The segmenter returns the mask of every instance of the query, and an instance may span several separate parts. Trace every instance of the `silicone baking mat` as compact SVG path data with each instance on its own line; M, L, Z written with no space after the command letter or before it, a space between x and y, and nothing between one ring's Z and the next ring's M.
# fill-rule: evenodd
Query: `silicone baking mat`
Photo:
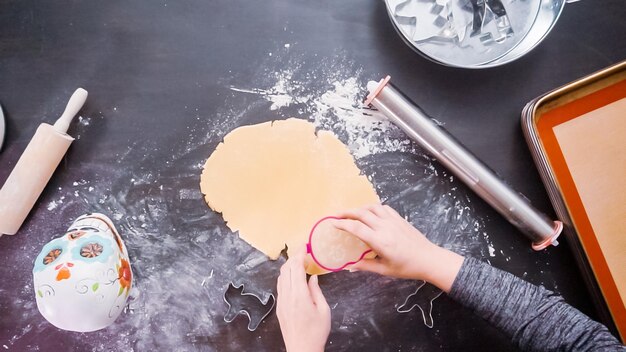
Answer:
M626 175L626 79L622 79L592 93L578 92L561 98L538 109L536 119L538 135L577 234L616 325L622 336L626 333L626 183L623 179Z

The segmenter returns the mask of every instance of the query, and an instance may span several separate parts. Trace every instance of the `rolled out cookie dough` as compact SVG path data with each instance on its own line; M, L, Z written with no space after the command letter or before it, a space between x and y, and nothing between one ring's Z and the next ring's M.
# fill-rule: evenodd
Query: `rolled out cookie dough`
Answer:
M214 210L221 213L231 231L238 231L241 238L275 260L287 244L289 256L296 250L303 250L312 227L319 219L346 209L358 207L379 202L379 198L373 186L357 167L347 147L333 133L326 131L315 131L315 125L304 120L293 118L289 119L240 127L228 133L205 163L200 182L201 189L209 206ZM364 248L344 248L336 253L346 256L346 262L358 258ZM307 256L307 273L312 274L326 273Z

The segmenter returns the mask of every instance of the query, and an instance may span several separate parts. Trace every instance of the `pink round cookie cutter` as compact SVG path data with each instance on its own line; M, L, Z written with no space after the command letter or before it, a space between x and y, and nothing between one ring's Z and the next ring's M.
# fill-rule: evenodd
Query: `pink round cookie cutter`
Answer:
M313 252L312 247L312 238L315 231L319 224L327 220L341 220L343 219L338 217L332 216L327 216L317 221L313 227L310 232L308 241L307 246L307 253L311 255L312 258L317 265L323 269L333 272L338 272L344 270L348 266L355 264L361 261L368 253L372 252L372 249L369 249L363 252L360 256L356 261L351 261L346 263L340 267L336 268L331 268L324 265L318 260Z

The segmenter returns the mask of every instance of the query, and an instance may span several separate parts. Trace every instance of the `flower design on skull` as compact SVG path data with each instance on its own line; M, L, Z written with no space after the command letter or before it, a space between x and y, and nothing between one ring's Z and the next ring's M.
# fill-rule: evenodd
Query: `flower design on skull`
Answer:
M34 273L43 271L49 265L56 262L63 252L67 250L67 242L62 239L63 238L58 238L46 244L42 249L40 253L35 260L33 271Z
M91 235L91 236L79 238L76 242L76 246L72 250L72 256L74 260L79 260L85 262L96 262L106 263L111 255L113 254L114 245L111 240L100 235Z
M80 253L81 256L87 258L94 258L102 254L103 250L103 248L101 244L97 243L89 243L81 248Z
M62 249L60 248L56 248L54 249L53 249L44 257L43 262L46 266L47 265L53 262L61 255L62 251Z
M122 294L125 290L127 296L130 289L132 280L132 273L130 267L130 265L128 261L120 257L120 263L117 267L118 271L118 275L120 286L120 290L118 296Z

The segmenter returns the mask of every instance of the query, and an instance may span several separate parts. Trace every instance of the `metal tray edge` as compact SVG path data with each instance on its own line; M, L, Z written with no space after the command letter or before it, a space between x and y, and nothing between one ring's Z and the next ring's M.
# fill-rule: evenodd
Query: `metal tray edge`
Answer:
M587 256L574 228L571 217L561 193L553 171L549 164L536 129L537 118L536 113L538 108L549 101L553 101L560 97L606 78L620 72L626 72L626 60L618 63L571 82L539 96L526 104L522 111L521 118L522 131L531 152L532 157L548 194L551 203L554 208L558 218L564 223L564 230L567 240L568 246L573 252L588 289L601 320L615 335L620 336L619 332L614 323L612 315L605 301L604 296L596 278ZM624 342L626 337L621 336Z

